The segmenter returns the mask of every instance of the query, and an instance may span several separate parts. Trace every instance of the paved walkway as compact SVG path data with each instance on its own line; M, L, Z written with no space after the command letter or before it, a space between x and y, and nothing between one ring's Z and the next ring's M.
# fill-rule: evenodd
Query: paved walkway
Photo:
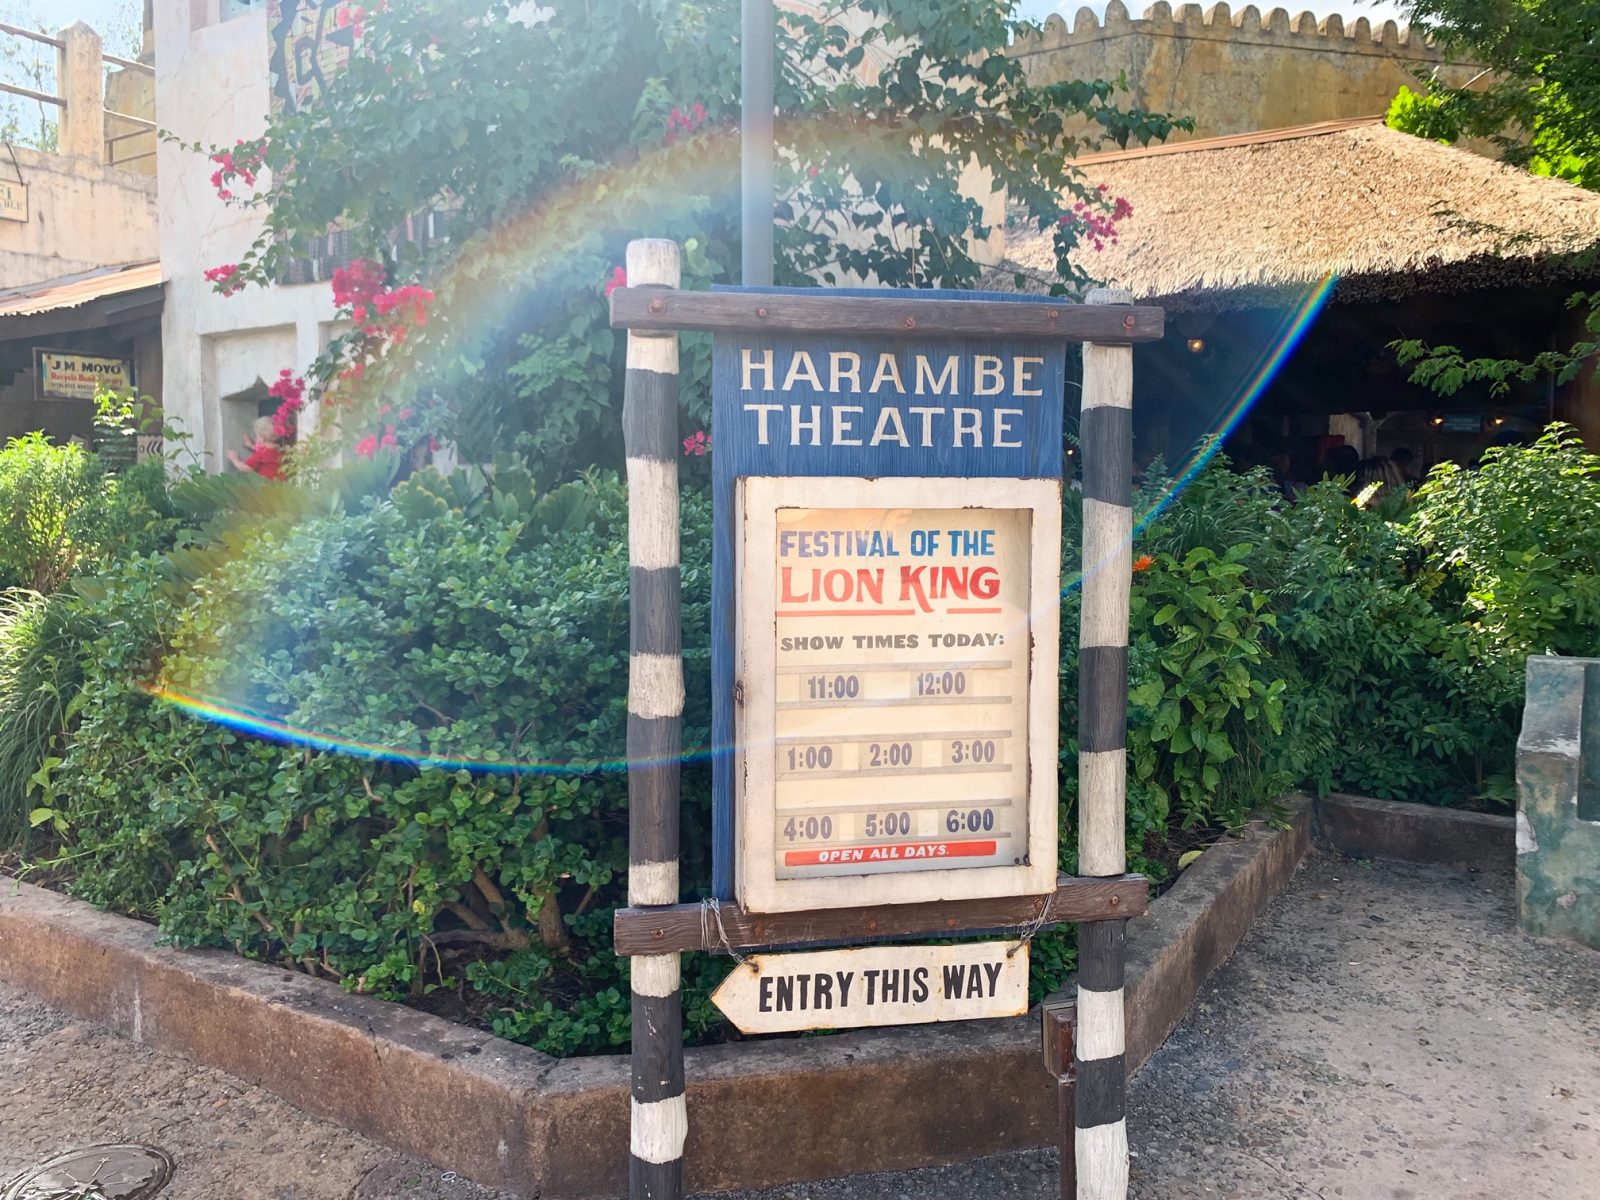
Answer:
M1226 966L1214 975L1187 1021L1129 1087L1134 1193L1139 1200L1227 1197L1255 1200L1600 1200L1600 953L1530 942L1514 929L1510 878L1395 864L1366 866L1313 854ZM127 1042L0 987L0 1179L59 1150L96 1141L146 1139L173 1153L180 1171L163 1200L503 1200L297 1111L258 1089ZM999 1197L1054 1200L1056 1161L1053 1150L983 1159L950 1168L794 1186L745 1196L745 1200L964 1200Z

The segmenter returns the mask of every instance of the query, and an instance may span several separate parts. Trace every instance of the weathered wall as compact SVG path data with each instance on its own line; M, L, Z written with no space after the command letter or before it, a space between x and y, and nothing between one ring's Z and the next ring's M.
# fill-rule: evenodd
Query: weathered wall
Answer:
M0 221L0 287L22 286L101 267L153 260L158 253L156 181L80 157L15 147L16 164L28 191L28 221ZM14 178L9 155L4 158L5 178Z
M153 177L156 172L156 133L112 116L112 113L155 120L154 76L131 68L116 68L106 72L105 116L106 158L124 170ZM142 61L150 62L154 55L142 56Z
M225 469L229 450L241 451L261 394L284 367L303 371L331 338L334 307L327 283L250 289L231 297L218 296L204 278L205 269L241 260L262 228L257 213L225 205L208 184L213 167L204 157L166 140L157 149L161 186L160 255L168 287L163 322L165 412L178 421L208 470ZM224 19L216 6L182 0L155 0L157 124L184 142L229 145L262 132L269 112L269 41L265 8Z
M1195 117L1195 133L1175 136L1173 141L1263 130L1383 113L1402 85L1415 85L1415 70L1442 64L1438 49L1388 20L1375 31L1364 17L1346 29L1339 15L1319 21L1307 11L1294 18L1279 7L1264 15L1252 4L1234 14L1224 2L1202 12L1199 4L1185 4L1176 11L1163 0L1146 9L1143 19L1131 19L1121 0L1112 0L1101 23L1088 8L1080 9L1071 28L1057 15L1047 19L1041 36L1019 43L1015 51L1035 84L1077 79L1114 79L1125 73L1131 92L1126 104ZM1477 73L1477 67L1459 65L1441 68L1446 80L1463 83Z

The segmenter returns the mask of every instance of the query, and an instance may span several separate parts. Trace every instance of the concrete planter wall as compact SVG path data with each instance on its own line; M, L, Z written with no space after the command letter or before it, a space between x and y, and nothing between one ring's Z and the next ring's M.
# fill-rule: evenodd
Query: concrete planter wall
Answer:
M0 880L0 977L86 1019L266 1087L294 1104L491 1186L546 1197L609 1197L625 1191L629 1068L625 1056L561 1060L404 1007L351 995L328 983L213 951L182 951L159 947L154 929L42 889ZM1012 1020L848 1033L823 1038L755 1041L687 1052L690 1128L687 1183L696 1190L773 1185L856 1172L908 1168L1054 1142L1055 1091L1041 1064L1036 1016ZM1226 959L1253 919L1287 881L1310 842L1311 803L1296 797L1287 801L1287 829L1261 824L1207 851L1128 933L1128 1069L1141 1065L1182 1017L1206 973Z

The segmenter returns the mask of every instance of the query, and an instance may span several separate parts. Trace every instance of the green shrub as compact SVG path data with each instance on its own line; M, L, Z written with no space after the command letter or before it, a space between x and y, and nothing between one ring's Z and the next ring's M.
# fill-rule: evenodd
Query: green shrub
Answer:
M617 480L596 478L538 498L526 473L504 463L492 482L426 472L396 490L391 501L255 529L253 551L204 579L193 602L177 608L149 559L104 582L79 725L59 773L77 892L99 904L153 915L179 943L228 945L384 996L413 996L462 973L505 1008L494 1021L503 1032L560 1053L608 1048L626 1040L626 974L609 951L608 909L620 899L626 862L625 696L628 662L625 498ZM685 620L705 645L708 578L687 568ZM688 497L685 539L708 544L708 506ZM222 719L198 721L170 698L205 706ZM131 680L157 680L169 699L155 699Z
M448 982L501 1033L560 1055L616 1049L628 1041L627 966L609 952L609 912L623 898L626 855L625 701L627 674L626 505L621 483L599 475L543 495L515 461L487 473L423 474L392 491L371 471L332 475L321 490L239 479L187 481L171 502L192 532L171 553L130 557L48 602L20 597L0 634L0 712L20 712L14 755L0 738L0 780L57 756L48 801L78 893L102 905L152 916L178 942L229 946L382 996L415 997ZM1130 626L1129 865L1159 876L1175 830L1231 828L1293 785L1448 803L1504 794L1517 721L1524 647L1594 627L1589 532L1561 541L1562 518L1521 518L1507 508L1555 490L1572 513L1593 513L1593 461L1558 435L1490 463L1514 475L1501 498L1475 473L1439 472L1408 508L1389 515L1359 507L1329 484L1286 506L1260 472L1238 475L1215 463L1149 518L1137 539ZM691 489L684 500L685 647L689 674L683 872L692 895L709 877L709 767L695 749L706 744L709 505ZM1075 867L1078 590L1062 598L1062 866ZM684 996L690 1037L716 1036L708 996L728 960L689 955ZM1076 959L1070 929L1035 939L1033 994L1059 986ZM1077 571L1081 497L1069 492L1063 523L1066 571ZM1513 606L1511 598L1557 606L1560 629ZM51 751L71 713L79 715L63 754ZM1152 509L1169 485L1156 479L1141 498ZM50 649L77 642L75 665ZM84 690L63 705L78 671Z
M0 588L28 588L38 591L53 591L74 573L85 548L72 534L77 531L75 516L94 502L101 481L97 461L78 444L56 445L40 432L10 440L0 452Z
M1585 656L1600 653L1600 457L1587 453L1571 425L1552 424L1533 445L1491 448L1474 470L1446 463L1435 468L1419 491L1418 504L1408 531L1425 555L1430 574L1421 581L1441 610L1471 625L1497 653L1519 656L1537 652Z
M1321 791L1337 788L1380 797L1447 803L1468 799L1483 790L1485 762L1509 768L1517 714L1506 711L1505 677L1521 664L1483 654L1450 614L1439 611L1417 583L1412 561L1416 556L1403 527L1352 504L1338 485L1326 482L1313 487L1285 516L1279 532L1280 581L1272 590L1280 638L1277 654L1285 676L1295 679L1291 702L1295 777Z
M157 461L130 467L117 474L109 473L99 458L75 444L55 444L40 432L10 440L0 451L0 589L23 588L46 593L60 589L73 575L92 573L116 557L161 548L171 536L173 524L166 496L164 463Z
M1288 779L1224 788L1224 772L1260 770L1242 744L1259 724L1263 736L1281 735L1284 680L1264 678L1263 666L1275 620L1264 594L1250 590L1245 578L1252 545L1242 542L1219 553L1201 545L1177 559L1163 552L1139 576L1131 594L1129 722L1135 734L1129 738L1128 822L1130 838L1165 832L1174 820L1184 828L1240 825L1255 802L1270 798L1294 781Z
M81 646L93 632L75 598L67 595L50 596L19 590L0 594L0 845L20 844L28 828L24 816L33 808L41 824L49 810L48 772L63 754L69 708L82 680Z

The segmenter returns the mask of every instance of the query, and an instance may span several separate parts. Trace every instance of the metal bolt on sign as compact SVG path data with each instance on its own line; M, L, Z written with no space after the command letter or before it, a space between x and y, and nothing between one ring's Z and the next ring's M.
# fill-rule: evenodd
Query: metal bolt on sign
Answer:
M135 1144L116 1144L90 1147L61 1154L37 1166L25 1170L6 1184L0 1200L150 1200L164 1190L173 1177L174 1164L167 1154L157 1148Z

